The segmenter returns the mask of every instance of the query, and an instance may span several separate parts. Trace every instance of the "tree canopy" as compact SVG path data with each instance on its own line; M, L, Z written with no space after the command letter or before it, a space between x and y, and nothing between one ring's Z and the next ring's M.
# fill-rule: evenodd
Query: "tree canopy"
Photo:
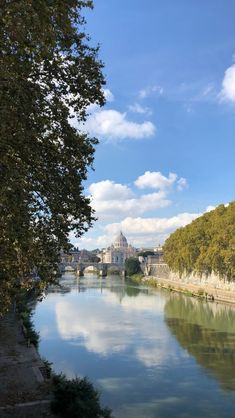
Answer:
M214 210L208 212L196 219L190 224L175 231L166 241L163 248L164 254L164 259L172 270L181 274L194 272L201 275L204 274L208 275L213 272L224 278L231 280L235 280L235 202L231 202L228 206L220 205Z
M80 129L75 129L71 123L71 117L75 114L80 127L86 120L89 105L93 104L104 105L103 89L104 79L102 72L103 65L98 58L98 47L91 47L84 29L85 21L81 14L84 7L92 8L92 1L66 0L2 0L0 11L0 104L0 232L0 250L1 254L0 277L0 294L7 298L16 284L29 286L30 273L36 269L41 279L41 284L52 279L60 249L69 247L69 233L73 231L77 238L92 225L94 218L89 199L83 195L83 182L86 178L88 168L93 166L94 150L97 140L90 137Z
M140 263L138 259L139 258L131 257L130 257L125 260L125 269L127 276L130 276L140 272L141 271L140 267Z
M148 250L144 251L142 251L138 253L138 256L146 257L155 255L154 251Z

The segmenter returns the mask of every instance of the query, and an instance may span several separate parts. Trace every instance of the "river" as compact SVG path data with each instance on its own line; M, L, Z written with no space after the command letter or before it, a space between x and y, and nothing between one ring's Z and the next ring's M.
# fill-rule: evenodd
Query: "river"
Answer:
M53 364L54 371L65 373L68 377L87 376L102 393L101 403L111 408L116 418L234 418L235 410L235 311L232 307L212 302L207 302L175 293L150 288L133 284L117 276L102 278L89 274L81 278L66 273L61 280L61 289L51 288L42 302L37 303L33 318L36 330L40 332L39 353Z

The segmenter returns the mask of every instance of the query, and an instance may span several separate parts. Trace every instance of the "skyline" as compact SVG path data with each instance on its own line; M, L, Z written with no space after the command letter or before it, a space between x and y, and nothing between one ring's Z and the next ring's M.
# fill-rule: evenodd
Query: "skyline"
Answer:
M85 195L92 196L92 204L99 219L89 231L79 239L72 238L72 243L80 248L92 249L109 245L118 231L122 230L131 244L137 247L156 246L178 227L185 225L200 215L221 203L226 204L234 199L233 187L235 170L234 164L235 92L235 33L234 22L235 4L231 1L208 1L201 4L184 0L173 5L171 0L158 1L148 0L148 7L139 1L110 1L100 0L94 2L94 11L86 11L87 29L92 44L101 43L99 56L105 65L104 72L107 83L104 90L107 102L103 108L92 106L84 129L98 138L100 142L96 150L94 165L95 172L90 171L85 185Z

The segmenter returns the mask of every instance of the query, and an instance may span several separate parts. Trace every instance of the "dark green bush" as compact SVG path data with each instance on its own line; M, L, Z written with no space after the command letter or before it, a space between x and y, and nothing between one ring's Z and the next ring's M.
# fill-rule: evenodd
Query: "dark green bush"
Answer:
M23 322L24 327L26 331L25 336L29 341L31 343L36 347L38 347L39 341L40 338L38 333L35 331L33 323L31 317L32 319L32 310L29 306L30 296L25 290L22 290L22 291L18 293L17 310L18 308L19 315Z
M112 418L111 411L107 408L101 408L99 400L99 393L88 380L87 378L77 378L69 380L62 374L54 377L54 399L51 405L52 411L62 417L77 418Z
M126 274L127 276L131 276L140 272L141 272L140 263L138 259L139 258L131 257L125 260L125 268Z

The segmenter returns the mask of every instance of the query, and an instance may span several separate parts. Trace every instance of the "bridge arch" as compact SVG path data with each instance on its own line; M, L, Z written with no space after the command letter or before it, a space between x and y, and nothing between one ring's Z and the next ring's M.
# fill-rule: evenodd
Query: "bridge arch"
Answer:
M99 273L99 271L100 271L98 267L91 264L92 265L86 266L83 268L83 272L90 273Z
M75 272L76 271L74 267L70 265L66 265L64 268L64 271L67 272Z
M125 273L124 266L120 264L116 263L93 263L87 262L89 263L69 262L61 262L59 265L60 272L63 273L67 271L68 272L74 272L78 275L81 276L88 270L95 272L101 276L105 276L108 274L113 274L115 273L123 275L124 277Z

